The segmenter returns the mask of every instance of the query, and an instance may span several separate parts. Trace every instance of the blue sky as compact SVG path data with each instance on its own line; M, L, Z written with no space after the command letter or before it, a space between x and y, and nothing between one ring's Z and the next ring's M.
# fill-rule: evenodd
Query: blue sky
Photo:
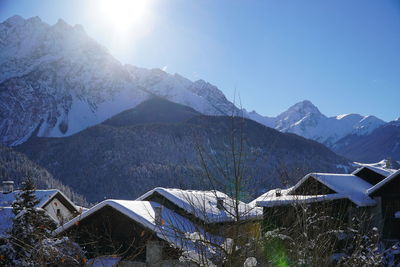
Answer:
M84 1L72 0L59 1L49 0L0 0L0 22L17 13L26 18L39 15L46 23L53 24L61 17L70 24L82 24L88 34L105 46L122 62L148 68L165 68L167 72L180 74L192 80L203 79L217 86L232 100L235 92L240 95L242 106L249 110L255 110L261 114L275 116L296 102L306 99L310 100L329 116L345 113L373 114L385 120L393 120L400 116L400 1L390 0L304 0L300 1L278 0L271 1L235 0L204 0L200 1L178 0L152 0L144 17L132 12L138 19L134 30L128 34L129 38L118 36L99 11L99 1L89 0Z

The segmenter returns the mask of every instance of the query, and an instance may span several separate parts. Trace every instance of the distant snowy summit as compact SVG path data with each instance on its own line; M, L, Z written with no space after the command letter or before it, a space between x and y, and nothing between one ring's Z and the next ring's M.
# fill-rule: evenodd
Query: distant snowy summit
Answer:
M337 141L349 135L365 135L370 133L377 128L385 123L384 121L374 116L364 116L357 114L346 114L332 117L328 117L321 113L317 107L307 100L305 100L294 105L287 110L276 117L265 117L258 114L255 111L248 113L249 117L254 120L265 125L276 129L283 132L295 133L304 137L315 140L328 146L333 147Z

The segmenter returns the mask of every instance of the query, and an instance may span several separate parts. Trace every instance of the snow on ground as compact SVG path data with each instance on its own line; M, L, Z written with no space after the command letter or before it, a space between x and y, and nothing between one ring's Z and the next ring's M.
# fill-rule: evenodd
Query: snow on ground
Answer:
M1 207L0 210L0 237L3 237L7 235L7 231L10 230L11 227L13 222L14 215L11 207Z
M120 257L110 256L101 256L103 257L99 257L92 259L88 260L88 261L86 264L87 267L116 267L121 259Z

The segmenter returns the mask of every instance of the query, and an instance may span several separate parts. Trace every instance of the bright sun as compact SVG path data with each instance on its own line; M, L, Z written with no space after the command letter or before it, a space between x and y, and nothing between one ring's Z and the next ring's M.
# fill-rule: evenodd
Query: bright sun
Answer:
M101 0L100 5L102 15L104 20L105 20L113 25L114 29L120 32L126 32L136 30L145 24L148 18L151 4L152 0Z

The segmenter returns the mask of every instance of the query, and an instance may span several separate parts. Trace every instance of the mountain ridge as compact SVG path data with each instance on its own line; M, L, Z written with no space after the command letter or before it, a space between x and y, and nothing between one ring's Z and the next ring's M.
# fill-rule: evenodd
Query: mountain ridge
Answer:
M268 126L284 132L290 132L317 141L326 145L331 148L334 147L336 142L348 135L355 135L360 136L367 135L380 126L385 124L384 121L374 116L363 116L359 114L345 114L336 116L328 117L321 113L317 107L308 100L304 100L293 105L276 117L265 117L255 112L249 113L249 117Z
M228 116L214 116L192 113L186 118L188 109L164 99L156 99L156 101L148 100L128 112L141 117L151 118L146 121L131 120L129 116L116 115L108 121L88 128L71 136L56 138L36 137L15 148L39 164L45 167L56 177L92 202L97 202L104 198L119 198L132 199L157 186L186 188L191 189L210 189L211 185L205 176L201 174L201 166L199 156L199 148L205 153L207 160L211 157L216 157L221 162L225 162L226 151L229 146L229 139L234 133L237 139L243 134L246 156L243 160L247 167L247 176L251 178L245 190L255 196L265 187L284 186L285 182L293 183L309 171L326 171L346 172L352 168L352 163L342 157L337 155L320 143L289 133L283 133L248 119ZM141 114L159 109L160 101L165 105L164 112L173 114L181 113L185 116L160 115L146 116ZM181 117L180 121L160 121L160 118ZM219 189L224 189L222 184ZM287 173L292 174L283 177Z
M334 152L357 161L371 163L379 161L381 159L387 159L400 160L400 119L384 124L377 128L369 134L360 136L356 135L349 135L338 141L333 149Z
M0 95L0 123L1 143L12 147L25 142L40 124L38 136L60 137L71 135L91 126L98 124L120 112L135 106L155 95L191 107L206 115L224 115L239 111L234 104L228 101L218 88L201 80L193 82L177 74L171 75L159 69L144 69L127 64L123 65L104 48L88 36L80 25L71 26L61 19L55 25L48 25L38 17L24 19L18 15L0 23Z

